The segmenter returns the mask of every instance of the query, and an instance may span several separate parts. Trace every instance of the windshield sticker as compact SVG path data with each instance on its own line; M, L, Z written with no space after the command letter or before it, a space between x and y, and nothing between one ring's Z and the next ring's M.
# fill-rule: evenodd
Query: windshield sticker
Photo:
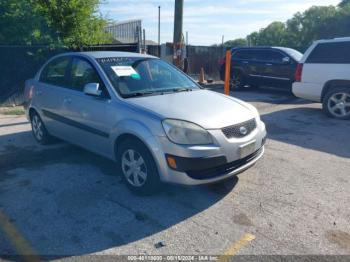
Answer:
M111 66L112 69L118 77L122 77L127 76L131 77L135 79L140 79L140 75L135 71L133 67L129 66Z

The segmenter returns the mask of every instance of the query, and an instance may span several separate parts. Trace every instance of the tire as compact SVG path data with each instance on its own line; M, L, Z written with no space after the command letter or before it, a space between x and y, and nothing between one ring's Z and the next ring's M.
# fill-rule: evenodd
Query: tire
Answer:
M135 139L135 140L128 139L120 144L117 149L117 159L118 169L121 174L124 181L130 190L135 193L139 195L150 195L155 193L159 190L160 186L160 180L156 164L152 155L146 146L141 142Z
M328 116L342 120L346 120L350 119L350 88L346 87L336 87L331 89L326 93L326 94L323 100L323 110Z
M233 90L237 90L241 89L246 85L244 76L241 72L237 71L236 71L231 74L232 75L230 81L230 88Z
M53 138L48 132L42 120L38 114L39 113L33 112L30 117L32 130L33 135L36 141L41 144L44 145L50 144L53 140Z

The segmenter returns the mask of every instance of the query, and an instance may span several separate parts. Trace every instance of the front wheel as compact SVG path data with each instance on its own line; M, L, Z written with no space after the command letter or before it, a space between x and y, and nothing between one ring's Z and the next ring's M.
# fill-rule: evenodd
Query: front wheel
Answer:
M237 72L233 72L230 82L230 88L232 88L234 90L240 89L244 87L245 85L245 81L244 77L240 72L236 71Z
M329 91L325 96L323 102L323 109L327 115L338 119L345 120L350 119L350 88L342 87L337 87L339 88L334 88Z
M142 142L135 140L130 139L120 144L117 150L117 160L119 168L124 180L130 190L138 194L143 195L148 195L154 193L159 190L160 182L158 171L153 157L146 146Z

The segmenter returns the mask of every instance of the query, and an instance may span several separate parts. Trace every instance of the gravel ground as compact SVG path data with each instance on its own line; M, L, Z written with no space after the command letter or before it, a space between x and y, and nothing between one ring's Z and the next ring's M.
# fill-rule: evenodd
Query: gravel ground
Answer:
M284 93L263 90L235 92L231 94L251 103L259 109L268 131L268 140L264 157L253 167L232 180L223 184L195 187L164 186L163 192L150 197L138 197L131 194L121 182L119 176L114 171L114 163L81 149L63 142L44 147L36 144L30 132L30 126L23 116L0 115L0 259L12 254L34 252L43 258L50 255L63 259L94 254L123 255L139 254L150 255L218 255L227 254L250 255L350 255L350 155L349 122L330 119L323 114L319 105L291 97Z

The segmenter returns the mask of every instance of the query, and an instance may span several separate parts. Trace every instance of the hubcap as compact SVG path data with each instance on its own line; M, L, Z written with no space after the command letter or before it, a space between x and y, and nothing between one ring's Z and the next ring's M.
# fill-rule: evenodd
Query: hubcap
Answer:
M240 87L241 83L241 80L239 75L235 76L231 79L231 84L232 88L236 88Z
M336 93L332 95L328 101L328 108L331 114L335 116L336 117L345 117L350 115L350 94L346 93Z
M136 187L140 187L144 185L147 179L147 168L144 160L140 154L136 151L132 149L129 149L123 153L122 158L122 170L124 175L127 180L131 185Z
M41 121L37 115L34 115L32 119L32 125L33 131L35 136L39 141L42 140L43 136L43 126Z

